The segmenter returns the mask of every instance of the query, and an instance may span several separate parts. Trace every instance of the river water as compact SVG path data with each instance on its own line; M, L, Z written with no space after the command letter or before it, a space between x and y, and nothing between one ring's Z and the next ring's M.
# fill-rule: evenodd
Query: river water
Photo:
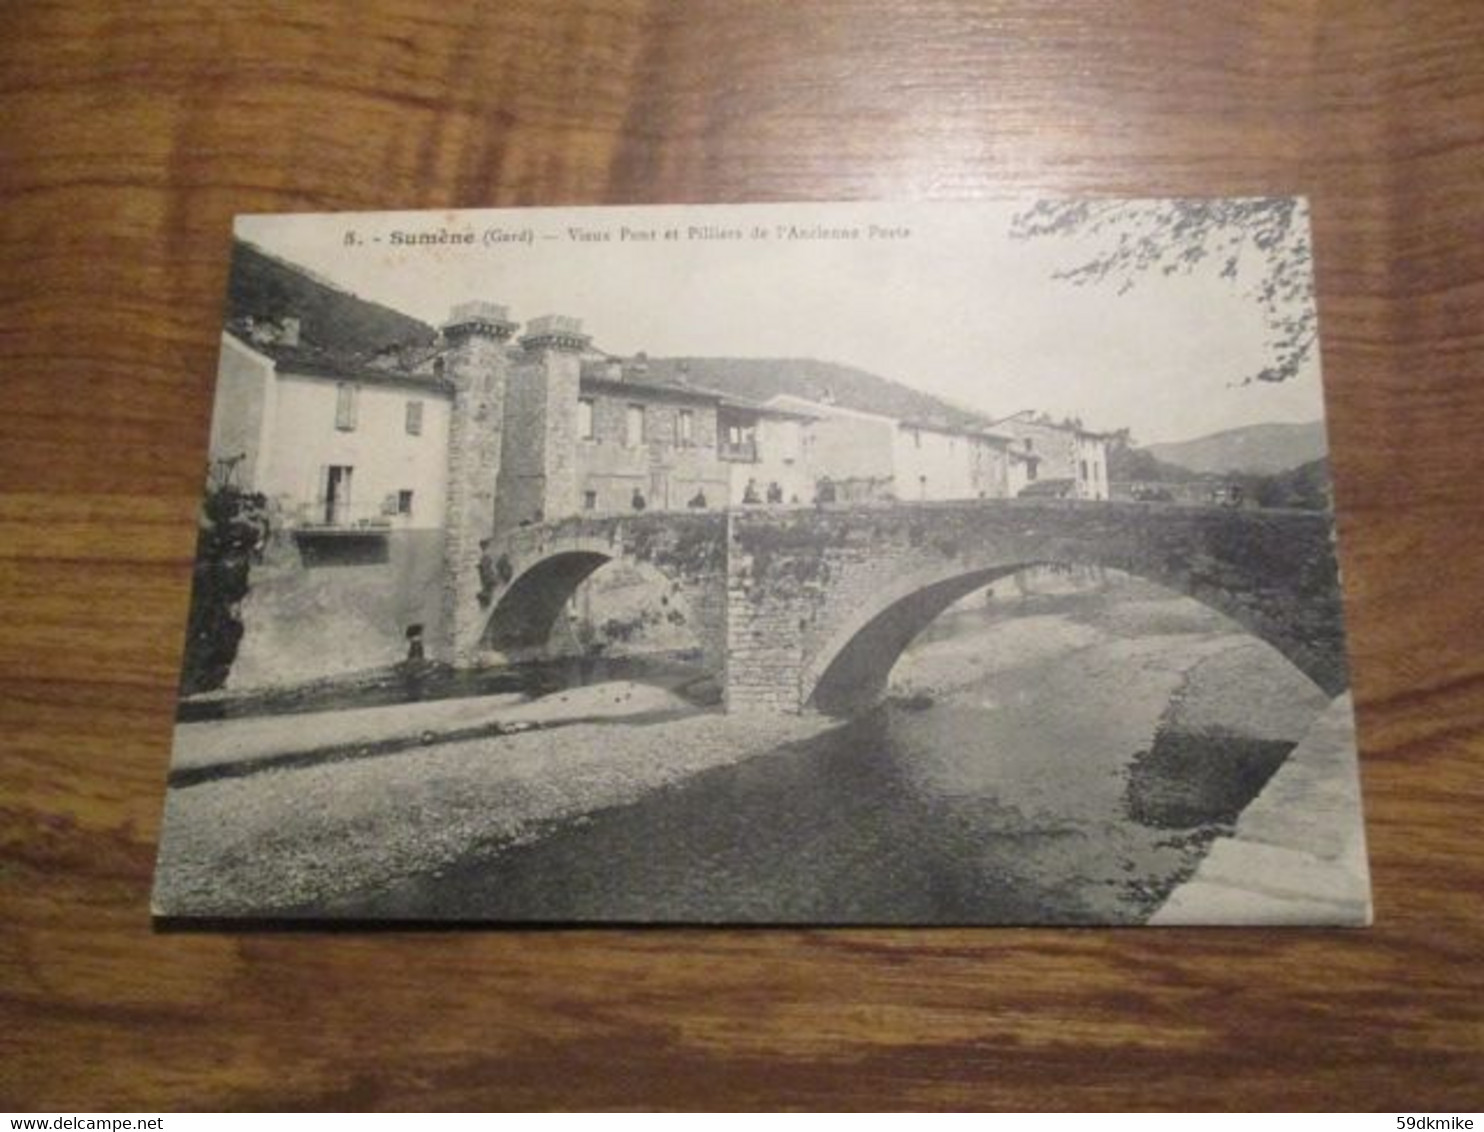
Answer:
M1115 574L1071 581L1045 577L1001 584L994 596L960 604L918 639L893 672L892 699L871 713L809 739L699 774L638 801L563 823L517 844L340 904L339 914L532 921L912 923L1138 923L1147 917L1253 798L1325 703L1324 695L1276 653L1195 602ZM652 740L664 743L664 724L655 724Z
M183 723L344 710L416 702L488 696L515 693L537 698L568 688L631 680L672 690L698 706L715 706L722 695L715 679L698 668L698 650L628 656L576 656L487 668L461 669L433 662L407 663L299 685L240 693L210 693L183 699L177 708L177 722Z

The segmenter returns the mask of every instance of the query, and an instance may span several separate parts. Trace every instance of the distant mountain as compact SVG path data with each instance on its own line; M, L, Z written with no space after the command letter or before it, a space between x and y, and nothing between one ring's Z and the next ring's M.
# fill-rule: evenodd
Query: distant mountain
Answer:
M364 300L320 278L305 269L277 258L248 242L235 241L228 291L227 323L240 323L248 318L277 320L289 315L300 318L302 342L345 357L366 356L393 345L429 344L436 336L433 327L383 305Z
M1325 457L1327 453L1323 421L1298 424L1271 423L1226 430L1184 442L1146 445L1142 450L1164 464L1174 464L1198 474L1221 474L1238 473L1269 474L1289 470Z
M839 406L910 421L959 428L980 428L989 424L989 419L896 382L854 367L811 359L680 357L648 359L649 379L671 384L684 378L690 385L760 402L782 393L814 401L832 400Z

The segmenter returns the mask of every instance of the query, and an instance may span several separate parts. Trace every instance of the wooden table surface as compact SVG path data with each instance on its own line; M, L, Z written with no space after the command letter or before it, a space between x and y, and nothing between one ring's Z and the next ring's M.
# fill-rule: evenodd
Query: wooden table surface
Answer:
M945 1106L1357 1107L1436 1113L1484 1104L1484 871L1476 837L1484 746L1484 457L1484 4L1402 2L805 3L275 2L32 3L0 9L0 805L0 1108L139 1110L216 1107ZM1313 202L1323 341L1378 917L1373 930L747 930L158 933L147 913L233 213L239 212L540 204L979 197L1009 190L1143 195L1309 193Z

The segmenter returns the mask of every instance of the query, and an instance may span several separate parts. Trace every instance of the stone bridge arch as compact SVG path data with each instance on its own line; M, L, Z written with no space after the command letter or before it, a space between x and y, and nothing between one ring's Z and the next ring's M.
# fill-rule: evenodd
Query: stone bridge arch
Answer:
M618 556L606 540L578 539L565 546L544 548L537 554L512 558L508 549L501 550L503 564L511 573L510 581L497 591L480 641L485 648L506 652L539 648L547 643L566 605L582 582Z
M578 518L517 529L494 541L490 551L510 577L497 591L481 629L480 646L483 650L522 651L545 646L566 605L582 582L611 561L625 561L648 566L669 583L677 605L685 611L703 653L703 664L719 676L724 670L726 649L725 516L656 515Z
M812 707L830 714L847 714L875 702L885 691L891 671L913 640L954 603L997 580L1037 563L988 565L963 571L941 567L912 572L875 592L870 600L848 614L811 653L801 669L799 699L802 707Z
M801 517L738 518L733 535L728 706L735 709L852 711L876 699L899 655L922 629L957 600L1027 566L1056 563L1108 567L1147 579L1208 605L1275 647L1332 697L1347 687L1339 584L1328 514L1227 510L1142 504L994 501L892 508L833 510Z

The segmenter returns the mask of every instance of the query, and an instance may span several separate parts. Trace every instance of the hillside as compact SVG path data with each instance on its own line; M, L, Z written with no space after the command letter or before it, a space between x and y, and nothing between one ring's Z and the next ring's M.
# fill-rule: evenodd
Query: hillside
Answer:
M1295 468L1326 457L1327 451L1323 421L1298 424L1273 423L1226 430L1184 442L1146 445L1143 450L1160 462L1179 466L1201 474L1251 473L1269 474Z
M349 358L370 356L394 344L427 344L437 336L434 328L386 306L362 299L297 265L284 261L249 243L235 241L226 316L229 323L239 323L248 318L269 319L296 316L301 320L301 340L308 346ZM832 398L841 406L902 419L962 428L984 427L989 419L877 375L849 366L809 359L672 357L648 359L649 380L673 384L685 380L691 385L759 402L784 393L811 400Z
M278 259L245 241L235 241L229 282L226 321L231 324L250 317L276 319L291 315L301 318L301 339L306 343L343 356L365 356L394 344L429 343L436 333L430 326L383 305L364 300L312 275L302 268Z
M649 358L650 378L671 384L679 379L684 366L691 385L761 402L781 393L816 401L832 396L840 406L906 420L967 428L983 427L989 420L946 403L930 395L854 367L810 359L690 358Z
M1109 444L1107 458L1108 478L1114 482L1185 482L1195 478L1194 473L1183 467L1158 459L1145 449L1129 446L1124 435L1113 437Z

